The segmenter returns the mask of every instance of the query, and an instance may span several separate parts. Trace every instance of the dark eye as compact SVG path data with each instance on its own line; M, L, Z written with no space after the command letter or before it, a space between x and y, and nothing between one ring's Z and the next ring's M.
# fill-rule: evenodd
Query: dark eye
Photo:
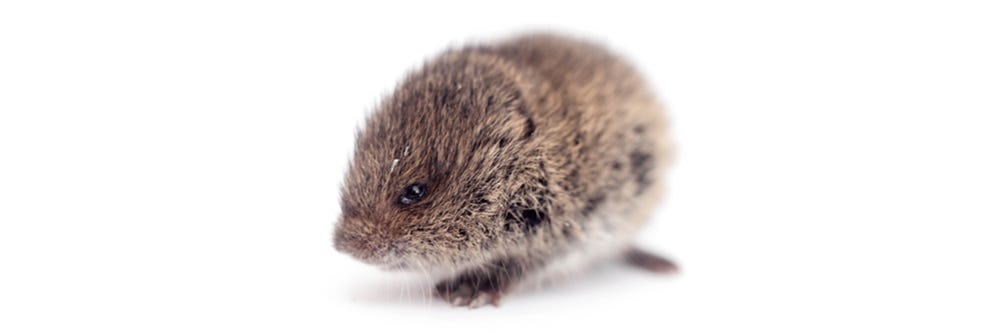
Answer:
M399 199L400 204L409 205L415 203L421 199L427 194L427 190L425 184L416 183L406 186Z

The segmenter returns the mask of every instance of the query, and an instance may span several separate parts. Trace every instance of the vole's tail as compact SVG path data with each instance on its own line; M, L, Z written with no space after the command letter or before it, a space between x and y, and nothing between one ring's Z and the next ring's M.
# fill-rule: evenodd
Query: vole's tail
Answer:
M626 251L624 258L626 262L635 266L652 272L668 274L669 273L675 273L679 271L679 267L671 260L638 248L633 247Z

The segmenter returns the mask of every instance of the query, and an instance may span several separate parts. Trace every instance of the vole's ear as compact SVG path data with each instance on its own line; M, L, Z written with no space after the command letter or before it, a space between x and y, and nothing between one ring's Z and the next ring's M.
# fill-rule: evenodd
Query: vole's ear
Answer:
M505 138L512 141L528 139L534 135L536 130L536 123L529 109L527 101L523 98L519 91L511 89L497 93L491 94L485 97L485 106L488 116L488 120L485 126L491 136L496 136Z

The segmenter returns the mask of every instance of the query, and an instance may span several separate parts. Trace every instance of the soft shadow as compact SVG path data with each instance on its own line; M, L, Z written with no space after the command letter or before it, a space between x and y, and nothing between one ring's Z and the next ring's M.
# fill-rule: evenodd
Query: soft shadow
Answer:
M534 302L546 298L572 298L586 294L603 294L624 284L645 283L654 283L661 280L673 280L678 274L660 274L647 272L619 262L608 262L599 264L570 276L560 278L540 285L526 286L505 298L502 304L517 303L524 301ZM422 276L400 273L386 273L379 277L357 281L351 292L352 300L358 303L372 305L391 306L451 308L453 307L434 295L433 287L436 282Z
M422 307L438 305L442 306L448 305L435 296L432 289L434 282L420 276L397 273L388 273L381 277L358 281L352 289L351 296L353 301L364 304L393 305L406 305L410 306L417 305Z

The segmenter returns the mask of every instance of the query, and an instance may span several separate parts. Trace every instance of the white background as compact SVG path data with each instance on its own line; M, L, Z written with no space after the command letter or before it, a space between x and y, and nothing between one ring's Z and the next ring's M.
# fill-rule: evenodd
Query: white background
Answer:
M651 4L626 2L536 4L532 1L337 4L331 1L0 1L0 332L240 332L495 331L836 332L997 332L1000 328L1000 231L1000 133L1000 13L990 1L698 1ZM338 213L338 190L358 122L404 73L446 47L545 27L598 40L633 59L647 74L669 106L681 152L669 198L641 239L644 246L678 259L684 272L676 277L660 277L615 264L548 289L509 296L500 308L459 309L429 298L426 281L380 272L332 250L329 233Z

